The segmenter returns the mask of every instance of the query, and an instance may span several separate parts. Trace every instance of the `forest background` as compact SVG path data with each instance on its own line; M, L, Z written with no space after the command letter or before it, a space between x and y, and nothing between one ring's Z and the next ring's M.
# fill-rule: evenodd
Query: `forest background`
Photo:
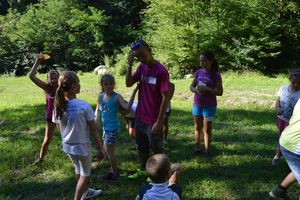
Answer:
M200 51L209 50L215 54L220 64L222 71L259 71L268 75L277 74L299 66L300 62L300 2L295 0L184 0L105 0L99 1L91 0L0 0L0 74L7 74L20 76L26 74L33 62L32 53L42 52L50 54L52 59L44 64L39 72L44 72L53 67L78 71L89 71L102 64L121 75L125 73L126 65L126 57L131 43L138 39L144 39L152 46L157 59L167 66L173 78L181 78L185 74L194 72L197 68L197 58Z

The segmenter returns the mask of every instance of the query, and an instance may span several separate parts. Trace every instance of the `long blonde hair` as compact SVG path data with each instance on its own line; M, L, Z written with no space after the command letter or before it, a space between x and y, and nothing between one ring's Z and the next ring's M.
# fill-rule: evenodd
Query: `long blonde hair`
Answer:
M66 110L67 104L67 100L66 102L65 96L71 90L73 85L77 83L79 80L79 79L76 73L72 71L66 71L62 73L61 74L58 81L58 87L56 91L55 100L55 118L57 119L61 119L63 115Z

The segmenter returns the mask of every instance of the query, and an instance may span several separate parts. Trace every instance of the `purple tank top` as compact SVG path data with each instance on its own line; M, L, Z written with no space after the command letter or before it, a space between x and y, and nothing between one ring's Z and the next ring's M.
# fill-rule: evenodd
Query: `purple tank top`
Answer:
M45 93L46 101L46 119L48 120L52 120L53 111L54 107L54 103L55 97L50 96L49 94Z

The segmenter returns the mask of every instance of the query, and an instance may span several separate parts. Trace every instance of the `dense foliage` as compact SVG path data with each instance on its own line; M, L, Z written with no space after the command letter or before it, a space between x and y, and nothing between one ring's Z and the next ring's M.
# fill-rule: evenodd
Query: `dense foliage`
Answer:
M300 23L300 5L298 1L276 0L253 0L249 1L237 0L210 0L203 1L191 0L187 1L173 0L148 0L150 5L146 11L146 16L144 21L148 39L153 45L157 55L160 59L173 69L174 73L192 71L197 67L197 59L198 55L201 50L210 50L215 53L224 70L228 69L239 70L258 70L267 73L279 72L289 67L300 67L299 47Z
M269 74L285 71L290 68L300 67L300 43L299 39L300 31L300 2L293 0L206 0L202 1L194 0L181 1L177 0L105 0L101 1L55 0L7 0L0 0L0 56L0 73L9 73L24 74L27 67L32 64L32 53L39 52L51 53L52 59L44 66L51 66L55 64L66 69L88 71L102 63L116 68L118 73L123 74L128 45L137 38L142 38L146 40L152 45L156 58L166 65L174 78L180 78L183 74L195 71L198 67L197 58L200 51L209 50L215 54L223 70L256 70Z

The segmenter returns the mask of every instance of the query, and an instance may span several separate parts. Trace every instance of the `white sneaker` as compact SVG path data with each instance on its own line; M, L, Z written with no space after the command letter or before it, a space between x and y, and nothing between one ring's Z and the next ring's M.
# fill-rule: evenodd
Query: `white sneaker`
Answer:
M82 195L81 200L84 200L89 199L96 196L100 195L102 192L103 191L99 189L99 190L94 189L90 188Z

